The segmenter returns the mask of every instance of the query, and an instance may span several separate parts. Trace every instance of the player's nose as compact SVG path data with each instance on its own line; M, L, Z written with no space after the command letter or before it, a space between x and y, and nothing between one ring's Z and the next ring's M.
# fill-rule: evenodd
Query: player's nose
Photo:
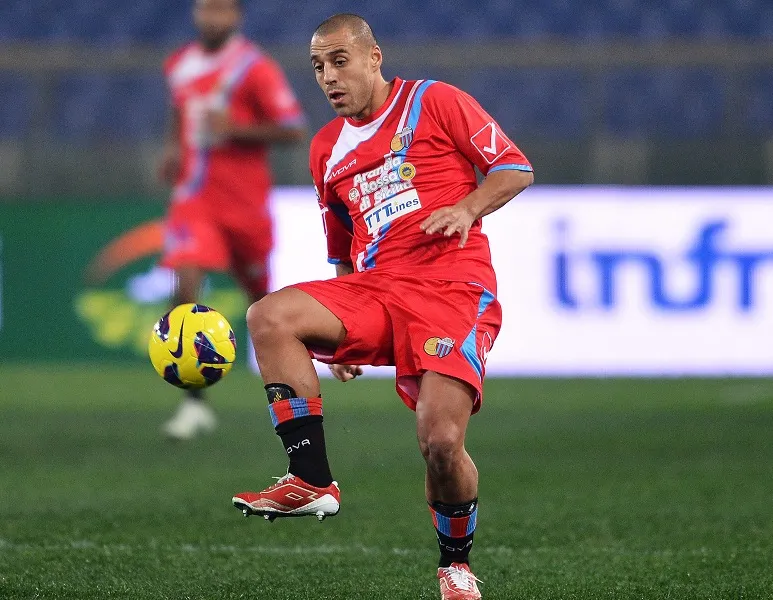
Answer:
M329 85L337 83L337 73L336 69L328 65L325 65L323 73L323 80L326 85Z

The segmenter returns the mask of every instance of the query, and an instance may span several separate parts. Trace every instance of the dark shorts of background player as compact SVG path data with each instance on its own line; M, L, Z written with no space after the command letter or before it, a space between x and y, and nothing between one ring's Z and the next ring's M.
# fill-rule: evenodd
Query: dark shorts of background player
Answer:
M418 397L420 376L429 370L464 381L477 391L472 413L480 410L485 372L485 360L501 327L501 307L493 294L478 284L418 278L390 273L366 271L328 280L303 283L291 286L312 296L341 320L347 332L345 339L334 352L330 349L309 347L310 355L324 363L382 366L393 364L396 368L396 390L408 408L415 410Z
M243 289L253 297L261 296L267 292L269 281L269 260L272 247L272 223L267 211L259 202L245 203L243 207L227 209L198 197L172 204L165 222L165 248L160 265L175 269L186 267L197 267L205 271L231 272Z

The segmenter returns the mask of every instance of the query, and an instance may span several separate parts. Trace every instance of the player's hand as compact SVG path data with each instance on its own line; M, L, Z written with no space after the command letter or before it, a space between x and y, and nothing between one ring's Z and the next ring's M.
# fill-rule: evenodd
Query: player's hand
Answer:
M158 170L158 175L160 182L172 185L176 182L181 168L181 159L179 149L172 145L164 146L159 163Z
M349 365L331 364L327 366L335 378L343 382L345 382L355 378L358 376L363 374L363 369L359 366Z
M423 231L428 234L442 233L446 237L450 237L456 233L460 234L460 241L458 245L462 249L468 240L469 231L476 219L476 215L468 208L460 203L456 204L457 205L441 208L435 211L426 219L422 222L420 226Z
M223 140L231 138L235 132L235 127L227 112L222 110L211 110L206 113L205 118L206 129L208 133L213 140Z

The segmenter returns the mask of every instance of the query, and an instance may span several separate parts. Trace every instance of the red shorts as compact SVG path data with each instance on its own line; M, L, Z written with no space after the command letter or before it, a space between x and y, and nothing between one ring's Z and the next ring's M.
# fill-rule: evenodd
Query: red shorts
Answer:
M493 294L478 284L435 280L375 272L361 272L334 279L297 284L292 286L310 295L336 315L343 323L347 332L345 339L335 351L318 348L309 348L313 357L325 363L364 365L394 365L396 369L396 391L408 407L415 411L421 374L429 370L467 382L478 392L472 412L478 412L481 405L486 358L501 327L501 307Z
M173 269L189 266L198 267L206 271L230 271L246 291L253 295L262 295L268 290L269 258L272 247L272 223L265 203L247 204L237 210L233 208L223 209L200 198L194 198L189 200L172 204L165 224L165 244L161 264Z

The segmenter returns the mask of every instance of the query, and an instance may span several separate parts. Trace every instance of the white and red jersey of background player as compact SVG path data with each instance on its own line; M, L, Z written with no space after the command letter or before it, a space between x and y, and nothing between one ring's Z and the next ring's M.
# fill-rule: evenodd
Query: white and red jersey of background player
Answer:
M226 111L231 119L239 125L270 123L289 125L303 125L304 114L280 67L256 45L237 33L218 51L208 52L198 43L189 44L167 58L164 68L174 107L179 110L182 120L182 139L183 167L173 196L178 201L203 196L208 199L241 201L264 198L271 183L267 146L257 144L240 144L218 139L207 129L206 116L210 111Z
M487 238L481 231L480 219L473 224L466 247L460 250L458 235L446 239L442 234L426 235L419 224L435 210L457 203L477 187L476 167L485 175L500 170L533 171L530 163L494 120L471 96L448 84L429 80L407 81L395 78L390 95L382 107L367 120L361 121L338 117L325 126L314 138L311 145L310 166L324 220L330 263L352 262L356 271L379 270L430 278L478 283L495 293L496 286Z

